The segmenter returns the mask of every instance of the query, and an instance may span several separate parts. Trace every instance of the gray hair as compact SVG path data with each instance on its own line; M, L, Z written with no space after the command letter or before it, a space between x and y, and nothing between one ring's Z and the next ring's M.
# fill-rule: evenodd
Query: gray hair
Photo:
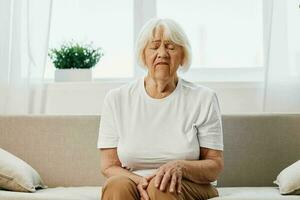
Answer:
M172 42L180 46L182 46L184 55L183 61L181 66L179 69L184 72L188 70L191 64L192 57L191 48L189 41L185 33L181 27L178 23L171 19L165 19L153 18L148 21L142 28L138 36L136 43L135 51L135 55L138 65L144 68L147 68L146 65L144 57L144 51L146 46L148 42L154 38L155 31L158 27L162 27L164 30L164 38L166 38Z

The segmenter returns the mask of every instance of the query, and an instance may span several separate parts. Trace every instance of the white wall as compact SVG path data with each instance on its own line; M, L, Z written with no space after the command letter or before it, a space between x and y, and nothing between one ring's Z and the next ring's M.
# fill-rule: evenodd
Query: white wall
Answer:
M94 82L90 83L86 82L87 83L52 83L47 85L46 100L45 114L101 114L101 110L104 97L107 91L123 84L122 82ZM233 113L248 113L261 112L262 108L263 87L262 83L241 82L221 83L223 82L215 83L209 83L198 83L216 90L219 100L222 114Z

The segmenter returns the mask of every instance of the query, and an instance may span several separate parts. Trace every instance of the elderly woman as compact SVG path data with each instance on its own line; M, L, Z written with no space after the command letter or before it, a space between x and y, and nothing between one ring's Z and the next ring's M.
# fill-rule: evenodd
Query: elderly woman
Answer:
M223 137L220 111L216 93L211 89L186 81L177 75L177 70L187 70L191 62L191 51L189 41L180 26L171 19L151 19L143 28L137 40L136 50L137 62L147 70L147 76L110 91L105 97L99 132L98 146L101 152L101 171L108 179L102 188L102 200L135 200L139 199L164 200L183 199L187 200L202 199L207 199L218 196L218 191L214 188L213 183L223 169Z

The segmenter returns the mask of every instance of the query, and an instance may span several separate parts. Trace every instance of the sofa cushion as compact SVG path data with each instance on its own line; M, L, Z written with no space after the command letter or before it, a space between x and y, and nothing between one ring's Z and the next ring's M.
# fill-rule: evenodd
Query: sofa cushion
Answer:
M32 193L14 192L10 191L0 190L0 199L3 200L58 200L97 200L101 199L101 187L59 187L55 188L49 188L36 191L38 192ZM217 188L220 196L212 199L213 200L282 200L300 200L300 195L280 195L278 187L224 187L222 188Z
M55 188L50 188L39 190L34 193L27 193L15 192L0 190L0 199L3 200L97 200L101 199L101 187L59 187ZM286 196L280 194L277 187L223 187L218 189L220 197L212 198L212 200L300 200L300 196L294 195L290 195Z
M0 188L6 189L7 190L23 192L35 192L37 187L38 188L44 188L48 187L44 185L42 180L40 176L35 169L34 169L28 164L24 161L10 153L1 148L0 149Z
M101 187L57 187L55 188L50 188L38 190L34 193L15 192L9 191L0 190L0 199L3 200L97 200L101 199L100 193Z
M3 200L97 200L101 199L101 187L59 187L55 188L50 188L39 190L34 193L27 193L15 192L0 190L0 199ZM220 196L212 199L213 200L300 200L300 196L294 195L281 195L277 187L226 187L222 188L218 188Z
M217 188L219 192L219 197L212 198L211 200L300 200L300 196L295 195L291 195L285 196L287 195L281 195L277 187L224 187L220 188Z
M287 167L279 173L279 174L274 182L275 183L279 186L280 192L282 194L300 194L300 160L298 160L298 161Z

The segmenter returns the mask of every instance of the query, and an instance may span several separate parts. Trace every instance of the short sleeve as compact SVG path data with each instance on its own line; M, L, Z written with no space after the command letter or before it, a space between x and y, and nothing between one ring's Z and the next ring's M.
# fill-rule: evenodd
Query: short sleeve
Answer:
M97 144L97 148L112 148L117 147L119 138L118 135L116 127L116 123L114 117L114 112L112 102L113 104L112 97L112 93L110 92L105 96L104 100L100 122L98 140Z
M204 119L203 123L198 126L197 125L198 134L198 138L200 146L201 147L203 147L218 150L223 150L223 137L222 122L218 98L215 92L214 92L211 99L207 109L206 115Z

